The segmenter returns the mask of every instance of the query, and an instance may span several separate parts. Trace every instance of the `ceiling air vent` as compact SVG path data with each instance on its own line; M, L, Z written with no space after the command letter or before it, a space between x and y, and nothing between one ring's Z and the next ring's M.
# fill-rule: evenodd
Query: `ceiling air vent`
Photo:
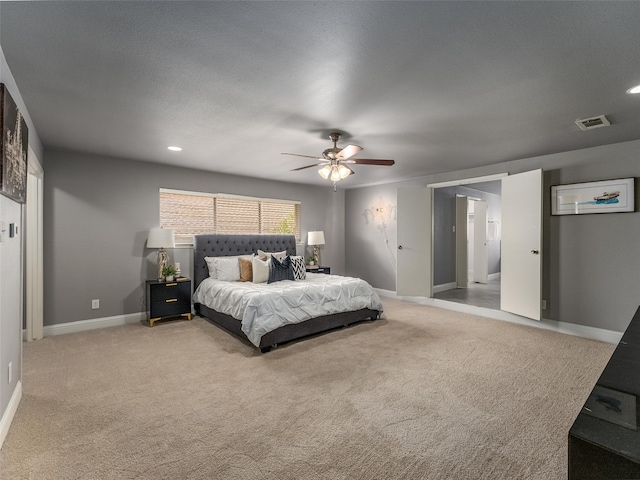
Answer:
M579 119L575 121L581 130L589 130L597 128L609 126L610 123L604 114L600 116L584 119Z

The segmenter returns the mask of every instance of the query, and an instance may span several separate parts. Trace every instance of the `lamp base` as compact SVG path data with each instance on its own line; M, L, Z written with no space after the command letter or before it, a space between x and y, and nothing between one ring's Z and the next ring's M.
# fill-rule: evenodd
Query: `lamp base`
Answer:
M314 245L313 248L313 255L316 259L317 264L318 266L321 265L320 258L320 249L318 245Z
M160 281L164 279L163 273L164 267L166 267L168 263L168 255L165 249L161 247L159 251L158 252L158 280Z

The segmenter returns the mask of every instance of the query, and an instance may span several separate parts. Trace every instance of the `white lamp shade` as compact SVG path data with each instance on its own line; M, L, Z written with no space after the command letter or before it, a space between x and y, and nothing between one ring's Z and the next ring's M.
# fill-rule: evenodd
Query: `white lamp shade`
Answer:
M308 245L324 245L325 243L324 232L322 231L311 231L309 232L308 233Z
M175 248L174 237L174 229L164 229L157 227L149 230L147 242L147 248Z

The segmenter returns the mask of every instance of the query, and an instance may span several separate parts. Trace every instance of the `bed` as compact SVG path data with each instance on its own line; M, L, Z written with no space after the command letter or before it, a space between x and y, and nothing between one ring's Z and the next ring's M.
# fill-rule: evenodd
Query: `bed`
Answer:
M330 275L309 273L305 280L284 281L267 284L250 285L253 282L224 282L210 277L210 263L212 257L232 257L253 255L259 250L266 252L279 252L286 251L288 255L296 256L295 236L280 234L248 235L224 234L211 234L194 236L194 308L198 314L249 343L264 353L281 344L297 339L367 320L377 320L382 312L382 305L378 296L368 283L360 279ZM290 294L289 290L293 291L299 303L295 309L295 319L277 320L279 307L281 299ZM270 324L257 334L247 326L248 319L253 327L267 316ZM346 308L334 300L350 296L353 291L354 300ZM336 289L345 287L347 293L341 293ZM286 323L276 327L278 321ZM327 300L324 294L331 295Z

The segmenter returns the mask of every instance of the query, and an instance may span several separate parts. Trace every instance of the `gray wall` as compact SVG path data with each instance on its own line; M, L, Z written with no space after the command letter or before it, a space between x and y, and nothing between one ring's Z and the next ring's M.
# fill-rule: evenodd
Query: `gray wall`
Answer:
M433 282L434 286L456 282L456 270L455 233L452 228L455 224L456 200L456 194L477 198L487 201L487 218L500 221L501 215L501 201L500 196L463 186L454 186L434 189L434 214L433 219L434 265ZM487 242L488 256L488 274L500 273L500 240L492 240Z
M143 282L156 276L156 251L145 248L148 229L159 224L159 188L233 194L301 201L303 242L309 230L324 230L326 243L321 252L323 262L337 273L344 273L344 190L333 191L330 184L323 188L241 177L135 161L54 150L45 150L47 168L45 177L44 246L44 325L50 325L145 311ZM170 262L180 261L183 272L192 273L192 248L169 249ZM100 310L91 310L91 299L100 299Z
M10 240L7 235L6 243L0 244L0 297L0 370L0 418L4 418L9 403L16 390L17 384L21 381L22 363L21 347L22 337L22 328L24 313L23 303L24 293L23 282L24 250L24 235L20 233ZM0 83L4 83L24 118L28 127L29 139L29 146L40 159L42 158L42 146L28 111L0 47ZM22 219L24 218L22 206L7 197L0 197L0 221L17 224L19 232L24 232ZM12 382L7 382L8 363L12 365Z
M346 194L346 222L347 274L364 278L375 287L395 291L395 272L388 268L389 259L374 231L364 235L365 224L359 220L364 210L382 195L387 202L395 205L397 187L417 186L507 172L512 174L539 168L544 169L543 240L543 298L548 301L548 308L542 314L547 319L624 332L640 302L638 287L640 283L640 216L636 192L636 212L630 213L565 216L550 216L550 185L640 176L640 140L498 164L459 172L452 172L399 182L348 190ZM390 238L391 252L396 255L396 235ZM387 229L395 234L396 225L393 220Z

